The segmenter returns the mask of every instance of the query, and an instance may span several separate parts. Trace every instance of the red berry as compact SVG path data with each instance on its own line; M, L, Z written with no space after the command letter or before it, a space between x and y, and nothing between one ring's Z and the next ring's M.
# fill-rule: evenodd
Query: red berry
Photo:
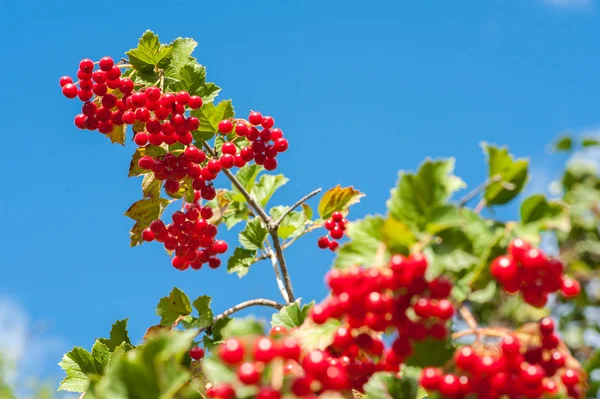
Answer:
M549 335L553 334L555 329L555 324L552 318L548 317L544 317L539 323L539 326L541 334L546 336Z
M256 399L281 399L281 395L279 392L272 388L268 387L263 387L258 393L256 397Z
M283 326L274 326L270 331L270 336L274 337L278 337L284 335L286 332L287 334L287 329Z
M63 76L59 79L59 83L61 87L63 87L67 84L71 84L73 83L73 79L71 77L67 76Z
M330 243L330 241L327 236L323 236L319 238L317 242L319 248L324 249L328 248Z
M146 170L150 170L154 164L154 161L152 157L148 156L143 156L139 159L138 164L139 167Z
M334 239L341 239L344 235L344 230L343 230L336 226L335 228L330 231L331 237Z
M237 151L237 149L234 143L230 142L225 142L222 147L221 150L223 154L226 154L235 155Z
M263 120L263 117L261 113L253 111L254 112L251 112L248 118L248 120L251 124L256 126L261 124Z
M82 114L78 114L74 119L74 125L80 129L86 129L85 125L85 121L87 117L86 115Z
M220 157L219 162L223 169L229 169L233 167L235 164L235 158L233 155L229 154L224 154ZM266 167L265 168L268 170Z
M336 241L330 241L328 247L331 251L336 251L339 247L339 243Z
M114 64L113 58L106 56L102 58L101 58L99 62L99 66L102 71L108 71L113 68Z
M239 363L243 360L245 352L244 345L242 341L236 338L231 338L220 344L218 351L219 356L223 362L233 365Z
M570 299L576 297L580 293L581 289L580 283L576 280L569 277L564 277L562 281L561 293L565 298Z
M277 354L273 341L267 337L262 337L257 340L254 345L253 352L254 360L266 363L271 361Z
M79 67L80 71L84 72L85 73L92 73L93 69L94 69L94 65L92 60L87 58L80 61Z
M228 248L228 247L227 243L223 240L216 240L212 245L212 249L218 254L222 254L226 252Z
M134 88L134 84L132 80L128 78L122 78L120 81L120 91L124 94L128 94L132 92Z
M501 255L494 259L491 264L490 267L491 274L499 281L502 283L514 280L518 274L518 270L517 266L513 260L513 258L507 255Z
M195 360L199 360L203 358L205 354L205 352L203 348L199 347L195 347L190 350L190 357Z
M521 263L526 252L531 248L530 244L521 239L517 238L510 243L508 247L508 252L516 263Z
M188 106L192 109L197 109L201 107L202 107L203 103L202 98L198 96L194 95L195 96L191 96L188 101Z
M237 374L238 377L241 382L248 385L253 385L258 383L261 377L259 372L254 364L249 362L244 362L246 363L242 363L238 369Z
M527 269L541 269L545 267L547 260L543 252L536 248L532 248L524 252L522 256L521 261L522 266Z
M147 228L143 230L142 235L142 239L145 241L149 242L154 240L155 239L155 235L153 231L149 228Z
M272 171L276 169L278 164L276 159L272 158L266 158L264 161L263 165L265 169L265 170Z
M208 263L208 264L210 268L215 269L219 267L221 263L220 259L212 257L213 258L209 258Z
M218 128L219 132L223 134L227 134L231 132L233 129L233 124L231 120L221 120L223 121L219 122Z
M62 92L64 96L70 99L76 98L78 94L78 90L76 86L72 83L66 83L62 88Z
M304 357L302 361L302 366L305 371L313 375L319 375L324 373L327 368L328 364L327 357L324 351L318 350L313 350Z
M421 373L420 379L420 383L424 389L429 390L438 390L439 388L442 377L441 373L437 369L430 367L423 369Z
M165 191L169 193L174 193L178 192L180 188L180 184L178 181L174 180L167 180L164 185Z
M288 148L288 141L284 138L280 138L276 140L275 139L274 145L275 149L279 152L285 152Z

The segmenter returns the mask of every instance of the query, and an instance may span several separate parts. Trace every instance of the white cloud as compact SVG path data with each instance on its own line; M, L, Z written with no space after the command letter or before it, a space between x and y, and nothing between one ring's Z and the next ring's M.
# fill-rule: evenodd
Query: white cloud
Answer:
M32 379L38 382L45 382L49 379L54 380L59 376L59 370L56 365L60 360L62 355L68 348L63 339L46 334L42 323L32 321L27 311L15 301L6 297L0 297L0 354L6 364L3 375L5 380L14 387L21 398L26 396Z
M562 8L590 8L593 4L593 0L542 0L547 4L555 7Z

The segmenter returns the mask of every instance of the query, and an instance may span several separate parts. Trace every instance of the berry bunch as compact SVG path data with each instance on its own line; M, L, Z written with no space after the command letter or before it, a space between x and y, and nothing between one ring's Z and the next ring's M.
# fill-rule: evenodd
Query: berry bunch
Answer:
M328 236L323 236L318 239L317 243L319 248L324 249L329 249L334 252L339 246L339 239L343 238L346 227L347 221L341 212L334 212L331 217L325 221L324 226L328 231Z
M565 298L572 298L578 295L581 287L577 281L563 275L564 266L560 260L548 257L539 249L533 247L525 241L520 239L515 239L508 245L508 254L499 256L493 260L490 266L491 273L502 286L505 291L512 294L521 291L524 301L533 306L542 307L546 305L549 294L560 290Z
M394 255L387 266L382 268L375 267L365 268L354 267L347 270L332 270L325 279L331 290L331 297L323 303L312 308L311 317L315 323L322 324L331 318L341 320L343 327L336 332L330 352L341 358L348 358L353 365L351 375L354 389L360 390L370 375L377 370L397 371L402 363L413 352L413 343L430 337L440 340L447 336L446 322L454 315L454 307L448 299L453 284L441 276L429 282L424 277L428 265L427 260L422 254L414 254L408 257ZM385 348L382 342L376 336L380 332L395 333L395 339L390 348Z
M445 397L453 398L474 397L495 399L503 397L518 398L534 398L558 395L564 393L571 398L582 398L582 373L576 361L571 358L565 346L555 334L553 321L549 318L543 318L537 326L537 331L525 335L527 341L523 341L515 335L506 335L497 347L476 346L465 346L456 352L454 360L454 371L445 373L441 369L427 368L422 371L420 382L427 391L440 393Z
M225 156L227 164L239 163L252 161L270 171L275 170L278 164L276 158L279 153L285 152L288 148L288 141L283 136L283 132L278 128L273 128L274 124L274 119L268 115L263 117L261 113L253 111L249 115L248 120L239 119L231 120L229 119L221 121L218 126L219 132L224 135L228 135L233 132L239 138L244 138L248 140L248 145L244 146L240 149L238 154L237 149L232 142L225 143L222 149L223 154L221 158L222 163ZM258 125L263 129L259 130Z
M155 157L147 155L142 156L138 162L138 166L143 169L152 172L157 179L165 181L164 187L166 192L172 194L178 192L181 186L181 182L188 176L192 187L199 192L202 199L211 200L215 198L216 192L212 184L212 180L216 179L218 173L222 170L220 162L213 160L208 160L204 152L191 144L182 152L178 156L171 153Z
M214 240L217 233L217 227L208 221L214 215L211 207L203 207L196 203L185 205L185 212L179 211L174 212L172 216L172 223L165 225L162 220L154 220L142 233L142 238L149 242L155 240L164 244L164 248L169 251L174 251L175 255L172 259L172 266L179 270L184 270L190 267L195 270L199 270L207 262L210 268L218 268L222 262L214 255L226 253L228 246L224 240Z
M121 77L121 68L129 67L125 64L117 64L109 57L104 57L96 63L89 59L81 60L77 75L80 81L73 83L73 78L66 76L61 77L59 82L66 97L72 99L76 97L83 101L82 112L75 117L75 124L79 129L98 130L105 134L111 133L114 126L126 124L134 126L135 135L134 140L137 145L144 146L149 143L153 145L180 143L187 146L194 140L191 131L197 130L200 124L198 118L185 115L186 111L200 108L203 100L198 96L192 96L186 91L175 93L162 93L160 88L153 86L142 88L136 92L134 82L126 77ZM95 64L99 64L99 70L94 70Z
M249 386L256 387L258 399L279 399L290 393L300 398L315 398L319 394L329 390L338 392L350 389L349 379L344 366L338 359L333 358L323 351L317 350L306 352L302 350L297 340L283 329L277 328L272 331L270 337L260 336L237 338L231 338L220 344L217 350L218 359L236 373L236 381L228 384L223 384L209 387L206 393L208 398L231 399L236 398L235 389ZM273 382L273 375L281 375L281 380L277 383Z

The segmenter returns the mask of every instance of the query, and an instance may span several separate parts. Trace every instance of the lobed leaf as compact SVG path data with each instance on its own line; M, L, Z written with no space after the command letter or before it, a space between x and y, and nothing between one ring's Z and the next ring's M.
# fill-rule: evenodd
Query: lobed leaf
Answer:
M243 247L248 250L255 251L260 249L269 231L264 227L262 222L259 218L255 217L249 221L243 231L239 233L239 240Z
M320 218L324 220L330 218L333 213L337 211L343 213L347 213L349 206L358 203L364 194L350 186L343 188L339 184L337 186L325 192L320 201L318 207L318 213Z
M181 316L188 316L192 311L190 301L186 294L179 289L175 287L167 297L161 298L156 309L156 314L161 317L160 324L164 326L171 326Z
M283 307L280 311L272 316L271 324L273 327L277 326L281 326L285 327L290 330L294 328L302 325L306 319L310 310L314 305L314 301L306 305L302 306L297 302L293 303Z
M506 147L499 148L482 142L482 146L488 158L489 177L492 179L498 175L501 180L490 184L485 188L484 196L487 205L497 205L506 204L521 192L528 178L528 167L529 161L526 159L514 159Z
M239 247L234 250L233 255L228 259L227 269L228 273L236 273L240 278L244 276L248 273L250 266L255 262L257 250L250 250L243 248Z

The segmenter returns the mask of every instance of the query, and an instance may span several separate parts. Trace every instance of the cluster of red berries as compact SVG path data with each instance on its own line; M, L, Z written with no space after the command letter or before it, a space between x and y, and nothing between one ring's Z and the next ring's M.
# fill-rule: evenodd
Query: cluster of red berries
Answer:
M327 219L324 224L324 227L329 231L328 236L323 236L318 239L317 243L319 248L324 249L330 249L331 251L335 251L339 248L339 244L338 240L343 238L348 221L344 217L342 213L337 211L332 214L331 218Z
M186 270L190 265L193 270L198 270L207 262L210 268L218 268L222 262L214 255L226 253L228 246L224 240L215 240L217 233L217 227L207 221L213 217L213 210L209 207L203 207L196 203L186 203L185 212L179 211L174 212L172 216L172 223L165 225L163 221L159 219L152 221L149 227L143 230L142 235L143 240L149 242L155 240L164 244L164 248L169 251L174 251L175 255L172 259L172 266L179 270Z
M222 163L224 156L233 166L235 156L235 163L238 164L238 157L240 161L249 162L253 160L256 164L264 166L265 169L270 171L275 170L278 164L276 158L279 153L285 152L288 148L288 141L283 136L282 130L278 128L273 128L274 124L274 119L269 116L263 116L258 112L254 111L250 113L247 121L242 119L231 120L229 119L221 121L218 126L219 132L225 135L235 132L238 137L245 138L252 144L242 147L238 154L237 149L233 143L225 143L222 149L223 156L221 158ZM259 130L258 126L263 128Z
M319 350L304 352L296 339L283 328L277 327L271 331L271 337L260 336L256 337L231 338L220 344L217 350L217 355L220 361L235 371L238 380L230 384L222 384L208 387L206 394L208 398L219 399L236 399L235 387L252 386L257 388L256 399L281 399L290 393L299 398L316 399L319 394L328 391L340 392L350 389L350 382L344 366L339 359L333 358L323 351ZM273 386L271 376L279 372L282 377L277 386ZM280 368L277 372L274 368Z
M446 373L436 368L423 368L420 380L421 385L429 392L437 392L448 398L456 398L473 397L494 399L503 397L516 398L537 398L565 394L574 399L582 398L582 372L574 367L570 367L570 355L554 332L554 322L549 318L543 318L538 326L538 331L530 337L529 342L523 342L515 335L506 335L497 347L476 346L465 346L456 352L454 360L455 371Z
M212 184L212 180L216 179L218 173L222 170L219 161L212 160L208 160L204 152L193 145L189 145L185 150L178 155L170 153L154 158L147 155L141 157L138 162L138 166L143 169L152 172L157 179L165 181L164 187L166 192L172 194L178 192L181 186L181 182L184 178L189 177L193 188L198 191L203 199L210 200L214 199L216 195L216 191Z
M149 143L153 145L180 143L186 145L192 144L193 138L191 131L197 130L200 124L199 119L193 116L186 117L185 112L190 109L199 109L203 104L200 96L192 96L186 91L175 93L162 93L160 88L152 86L138 91L134 90L134 82L130 79L121 77L121 67L126 67L125 63L117 66L110 57L104 57L96 63L89 59L81 60L77 75L80 81L73 83L73 78L66 76L61 77L59 82L66 97L72 99L76 97L83 101L82 112L75 117L75 124L79 129L98 130L105 134L111 133L115 125L134 124L136 133L133 139L137 145L143 146ZM99 69L94 71L95 64L99 64Z
M332 345L329 349L332 354L350 359L353 364L351 373L353 388L360 390L372 373L378 370L398 371L400 366L413 350L413 343L430 337L440 340L447 338L446 322L454 315L454 307L448 299L452 285L446 278L439 277L431 281L425 280L425 273L428 265L427 260L422 254L414 254L408 257L394 255L386 267L359 268L355 267L345 270L334 269L327 275L326 280L331 290L331 297L323 303L312 308L311 317L315 323L322 324L331 318L341 320L344 327L337 331ZM386 349L381 341L373 337L377 332L396 333L395 339L391 347Z
M490 272L506 292L513 294L521 291L524 301L533 306L542 307L546 305L549 294L560 290L564 298L573 298L579 294L581 287L577 281L563 275L564 266L560 260L546 256L540 249L532 247L529 243L521 239L515 239L508 245L508 253L495 258L490 265Z

